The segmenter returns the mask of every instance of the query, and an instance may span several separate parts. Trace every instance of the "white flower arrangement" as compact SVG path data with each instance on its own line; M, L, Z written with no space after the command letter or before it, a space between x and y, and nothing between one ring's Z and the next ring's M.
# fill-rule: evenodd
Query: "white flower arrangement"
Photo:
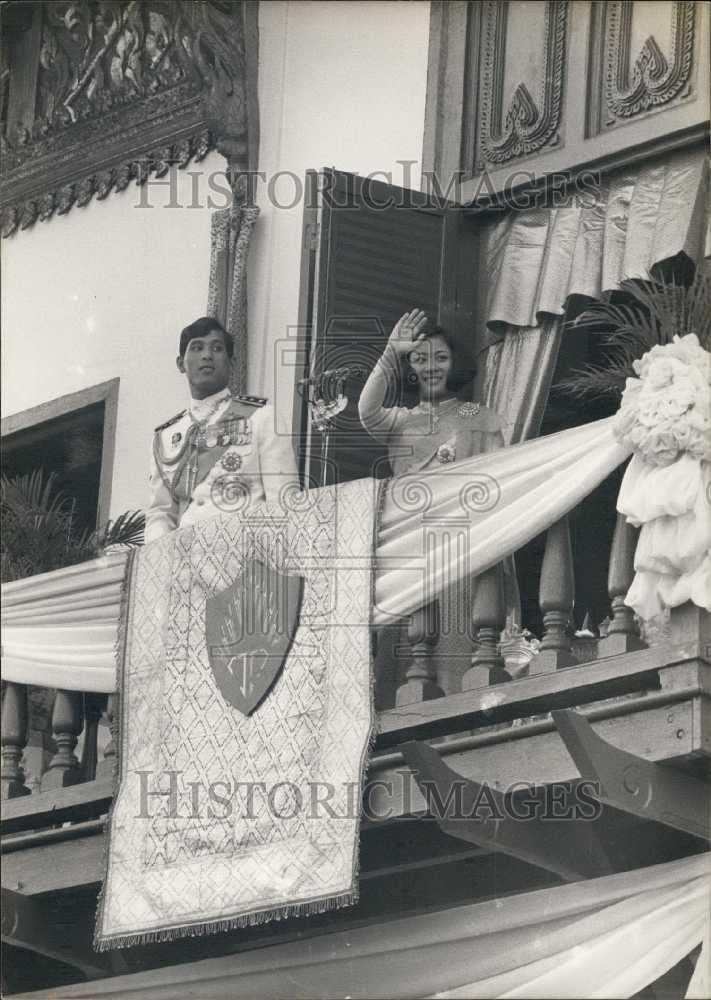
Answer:
M619 410L614 420L613 429L618 440L631 446L647 464L658 466L668 466L684 453L701 460L711 461L711 354L702 348L695 333L691 333L681 337L675 335L672 342L654 347L632 365L639 378L628 378Z

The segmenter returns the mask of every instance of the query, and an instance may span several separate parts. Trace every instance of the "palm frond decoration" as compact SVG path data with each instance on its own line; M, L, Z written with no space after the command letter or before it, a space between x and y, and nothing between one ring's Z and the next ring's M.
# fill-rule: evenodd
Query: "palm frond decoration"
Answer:
M620 399L627 379L636 375L632 364L653 347L671 342L674 336L695 332L703 349L711 351L711 276L698 272L690 285L679 284L674 281L630 282L624 286L633 301L628 303L598 302L569 324L569 328L588 331L598 337L605 356L605 363L590 365L573 372L570 377L557 383L556 388L576 398L592 398L608 396Z
M92 558L111 546L123 545L131 547L141 545L144 539L145 517L142 511L128 511L121 514L115 519L92 531L87 531L76 538L76 546L90 554L85 558Z
M103 528L97 529L91 541L92 545L99 551L114 545L138 546L144 543L145 516L142 511L125 511L115 519L108 522Z
M38 468L27 474L14 476L0 475L0 510L3 528L0 544L0 580L7 582L71 565L97 557L107 548L114 545L136 546L142 544L145 520L142 511L127 511L98 529L79 531L76 525L76 501L58 487L56 474Z

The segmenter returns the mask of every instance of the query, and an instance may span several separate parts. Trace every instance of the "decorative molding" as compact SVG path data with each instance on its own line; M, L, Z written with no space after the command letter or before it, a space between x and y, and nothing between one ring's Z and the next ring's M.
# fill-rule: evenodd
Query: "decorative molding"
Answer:
M232 207L214 212L211 221L211 255L206 314L219 320L233 340L234 350L231 368L230 387L235 393L245 393L247 389L247 357L248 347L247 324L247 270L249 246L253 230L260 211L258 206L239 203L242 185L237 183L233 188L235 201Z
M482 84L479 107L481 125L480 158L489 163L503 164L516 157L527 156L547 145L554 145L559 141L558 132L560 126L566 52L567 2L563 0L549 0L545 3L543 80L538 104L523 81L519 84L509 105L502 128L503 107L502 103L506 50L508 3L497 0L486 0L483 15L483 51ZM477 163L477 170L484 170L485 162Z
M615 0L606 5L605 55L605 96L608 113L615 118L628 118L655 107L666 104L679 95L690 79L694 46L696 3L684 0L674 0L672 18L671 64L667 61L652 34L647 38L630 72L629 68L633 6L633 0Z
M111 192L124 190L133 179L140 186L152 175L163 177L174 164L183 169L191 160L201 160L216 145L209 131L205 130L197 135L143 154L140 158L121 163L114 167L82 176L75 182L70 182L43 194L18 200L14 204L6 205L3 198L1 230L2 237L10 236L19 229L24 230L32 226L37 220L46 221L55 214L64 215L75 205L82 208L95 196L99 200L105 199Z
M104 0L100 2L42 2L34 24L23 30L38 33L35 65L27 67L28 46L19 44L16 32L3 40L5 64L9 66L9 85L2 128L3 175L0 190L3 236L90 201L124 189L132 180L142 185L152 173L160 177L174 165L184 167L193 159L201 159L214 147L226 155L231 168L246 166L248 143L245 37L245 4L239 0ZM13 76L18 82L13 92Z

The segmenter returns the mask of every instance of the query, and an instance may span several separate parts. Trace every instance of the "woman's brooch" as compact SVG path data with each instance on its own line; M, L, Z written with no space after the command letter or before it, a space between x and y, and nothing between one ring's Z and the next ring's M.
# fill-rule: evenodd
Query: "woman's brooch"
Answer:
M459 405L457 412L459 416L466 417L473 417L478 414L481 408L480 403L470 402L465 402Z

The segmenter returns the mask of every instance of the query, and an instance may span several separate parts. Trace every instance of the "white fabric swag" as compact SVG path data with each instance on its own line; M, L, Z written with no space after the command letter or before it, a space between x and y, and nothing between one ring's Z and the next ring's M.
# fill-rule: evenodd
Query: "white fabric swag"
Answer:
M627 998L641 991L701 944L711 899L708 875L711 856L707 854L652 867L415 916L388 920L226 956L104 980L101 988L117 1000L181 992L214 1000L288 996L297 1000L316 997L389 998L425 997L446 998ZM97 983L84 983L52 991L52 997L93 997ZM687 997L708 996L697 991L709 958L702 950Z
M373 625L381 625L403 617L462 579L480 573L517 550L572 509L631 453L614 440L609 419L526 442L440 469L394 479L384 499L375 553L376 573ZM2 586L3 670L5 680L73 690L108 692L116 689L114 646L117 638L126 554L119 553L79 565Z
M38 686L90 692L111 692L116 690L116 665L114 651L117 640L127 553L116 552L88 562L2 585L2 648L4 680L34 684Z

